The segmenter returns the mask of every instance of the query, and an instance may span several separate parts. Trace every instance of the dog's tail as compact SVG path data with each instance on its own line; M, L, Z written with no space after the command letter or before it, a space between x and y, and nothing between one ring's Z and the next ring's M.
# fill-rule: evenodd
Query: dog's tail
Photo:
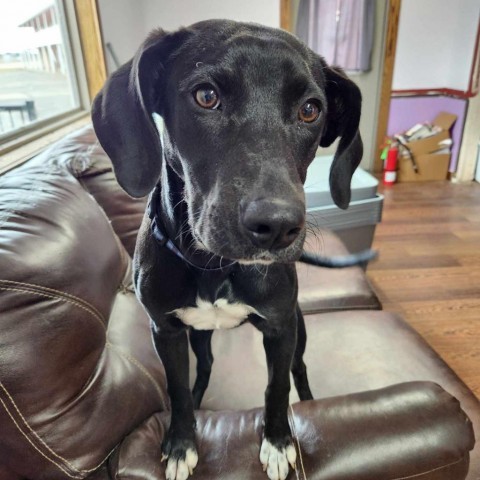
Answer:
M299 260L300 262L316 266L328 268L344 268L354 266L365 265L370 261L378 257L378 251L369 250L365 250L358 253L331 257L325 257L308 252L303 252Z

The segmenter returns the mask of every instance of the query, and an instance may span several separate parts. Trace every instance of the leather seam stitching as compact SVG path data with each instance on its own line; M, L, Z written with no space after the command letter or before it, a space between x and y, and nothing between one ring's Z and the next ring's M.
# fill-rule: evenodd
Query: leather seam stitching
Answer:
M13 399L1 381L0 386L7 396L12 405L26 427L43 446L55 457L62 461L71 469L80 474L83 473L88 473L93 471L98 468L98 466L90 470L81 470L72 465L68 460L59 455L49 447L46 443L32 428L24 417ZM5 410L12 420L17 428L35 449L45 458L56 466L70 477L73 478L82 478L81 476L68 473L65 469L54 460L50 458L43 452L35 444L22 429L2 399L0 399Z
M6 287L0 286L0 290L17 291L17 292L28 293L35 295L53 299L58 299L72 304L84 310L92 315L101 325L104 332L106 332L106 327L103 319L94 312L89 309L85 306L78 302L68 299L61 295L51 295L33 290L16 288L10 287Z
M465 457L464 456L456 461L433 469L416 474L402 477L396 477L390 480L408 480L413 478L417 478L431 473L437 471L456 465L463 461ZM301 454L300 446L298 436L295 427L293 416L294 414L293 408L291 405L289 406L291 413L289 416L289 421L296 443L297 443L302 470L305 480L307 480L304 468L303 462L303 458ZM297 476L298 479L298 473Z
M40 285L33 284L4 279L0 279L0 283L8 283L21 286L30 287L33 289L37 289L41 291L45 291L57 294L60 296L69 298L83 304L88 307L100 317L105 323L105 319L99 310L91 304L85 300L71 294L55 289L49 287L45 287Z
M162 405L162 409L166 411L166 406L164 402L163 391L160 386L150 373L146 369L142 363L134 357L124 352L118 347L114 345L107 341L106 343L106 347L111 349L119 355L127 360L136 366L152 383L159 394Z
M33 442L21 428L11 413L8 409L3 400L0 397L0 402L1 402L5 410L13 422L17 429L27 440L33 447L36 450L47 460L52 463L68 476L71 478L79 479L83 477L77 475L73 475L67 472L66 469L50 458L37 447Z
M289 405L290 413L288 416L289 421L294 439L297 445L297 449L299 454L300 463L303 477L304 480L307 480L307 478L303 462L303 458L299 440L295 425L294 418L294 411L292 405ZM298 479L299 478L298 474L298 470L296 466L295 470L297 478ZM400 480L402 479L397 479Z
M155 380L138 360L122 351L107 341L105 346L114 350L118 354L136 366L152 383L159 394L164 410L166 408L163 399L163 391ZM77 302L64 298L60 296L48 295L44 293L36 292L31 290L7 287L0 286L0 290L6 290L23 292L50 298L63 300L85 310L99 320L103 328L105 329L105 325L98 316L84 306ZM85 473L91 472L97 469L105 460L96 467L90 470L79 470L69 464L67 460L61 457L51 450L31 427L23 416L10 395L3 385L0 382L0 385L7 395L14 406L17 412L22 420L28 428L43 445L56 456L62 460L74 470ZM23 432L19 427L19 431Z
M462 458L454 462L420 473L404 477L397 477L391 480L406 480L414 478L423 476L431 473L437 471L453 466L463 461L465 457L462 457Z

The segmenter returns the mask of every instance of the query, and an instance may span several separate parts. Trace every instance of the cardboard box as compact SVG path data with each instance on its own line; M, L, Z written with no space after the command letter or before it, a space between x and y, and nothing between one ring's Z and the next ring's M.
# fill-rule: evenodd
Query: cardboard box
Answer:
M439 149L439 143L450 138L450 134L448 130L442 130L442 131L432 136L422 139L407 143L407 145L414 156L418 156L434 152L434 151Z
M402 182L427 181L444 180L447 178L448 168L451 156L449 153L445 154L424 154L415 157L418 167L418 172L414 171L411 160L406 157L400 157L399 159L397 177L397 181Z
M428 137L407 143L406 144L413 157L413 162L411 157L404 152L399 156L397 182L446 180L450 161L450 153L439 152L442 148L440 142L450 139L450 129L457 119L456 115L444 112L441 112L435 119L432 124L441 128L439 132ZM414 165L414 161L418 168L418 172L415 172Z

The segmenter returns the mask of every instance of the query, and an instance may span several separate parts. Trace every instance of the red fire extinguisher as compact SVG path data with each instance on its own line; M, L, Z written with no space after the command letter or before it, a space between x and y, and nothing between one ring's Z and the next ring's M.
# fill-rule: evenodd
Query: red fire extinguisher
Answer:
M384 185L392 185L396 182L397 176L397 168L398 152L398 148L396 144L392 144L389 149L387 155L384 168L383 181Z

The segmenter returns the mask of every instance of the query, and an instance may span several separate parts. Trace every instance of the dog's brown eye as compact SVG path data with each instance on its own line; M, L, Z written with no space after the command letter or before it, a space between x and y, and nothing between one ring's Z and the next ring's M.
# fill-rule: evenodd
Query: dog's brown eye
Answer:
M195 92L194 97L196 101L202 108L211 109L216 109L220 104L219 98L216 90L211 87L198 88Z
M320 111L318 106L314 102L308 101L300 108L298 116L301 121L307 123L311 123L315 121L319 116Z

